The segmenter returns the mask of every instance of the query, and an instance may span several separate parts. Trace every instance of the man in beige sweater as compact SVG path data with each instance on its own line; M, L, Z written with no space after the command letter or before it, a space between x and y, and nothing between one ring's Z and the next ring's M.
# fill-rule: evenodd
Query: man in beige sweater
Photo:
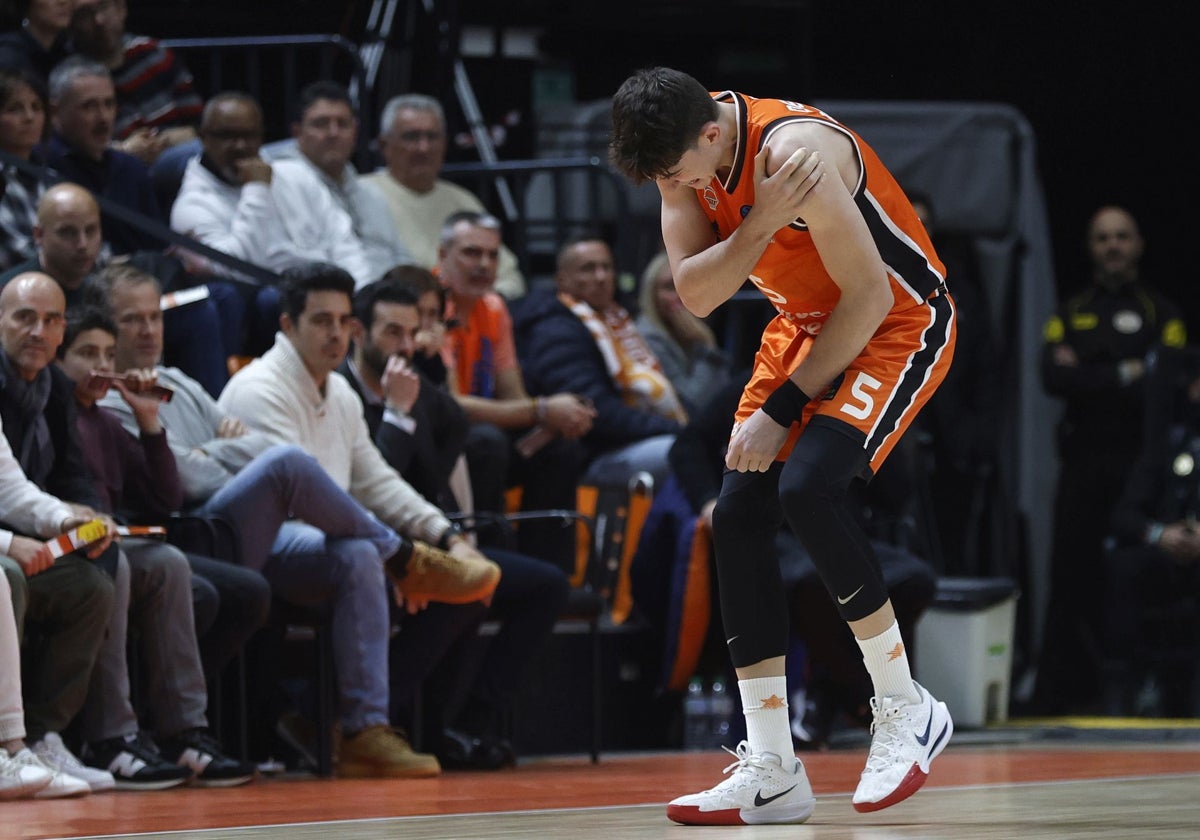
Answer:
M379 149L386 163L384 168L360 177L363 182L374 185L387 199L398 234L417 265L431 269L437 264L440 232L446 217L457 211L486 212L478 197L465 189L438 177L445 161L447 136L444 111L437 99L421 94L404 94L386 102L380 121ZM526 284L513 253L502 247L495 290L511 300L526 293Z

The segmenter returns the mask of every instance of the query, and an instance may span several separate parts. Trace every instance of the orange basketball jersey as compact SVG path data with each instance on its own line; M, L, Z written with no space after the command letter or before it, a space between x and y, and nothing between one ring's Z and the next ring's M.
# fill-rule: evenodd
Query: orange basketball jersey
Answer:
M819 122L845 135L852 143L859 161L860 178L852 194L886 266L894 297L893 307L874 337L829 394L808 404L803 422L820 413L848 423L863 433L870 467L876 469L944 377L952 355L955 335L953 303L945 293L945 270L906 195L872 149L859 136L817 108L794 102L756 98L733 92L713 93L714 99L736 105L737 133L733 166L724 181L715 179L696 195L718 238L729 238L755 203L754 158L776 130L800 122ZM840 290L826 270L802 219L778 231L748 278L780 313L766 328L753 373L738 410L737 421L745 420L798 365L840 298ZM788 456L801 427L795 426L779 457Z

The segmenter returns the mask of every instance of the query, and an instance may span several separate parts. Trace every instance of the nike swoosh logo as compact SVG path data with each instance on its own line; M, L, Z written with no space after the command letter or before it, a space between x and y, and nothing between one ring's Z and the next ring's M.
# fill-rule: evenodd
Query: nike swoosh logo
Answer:
M782 792L769 797L763 798L761 795L761 790L756 793L754 803L757 808L768 804L784 796L794 790L796 785L793 786Z
M729 638L726 641L727 645L732 643L735 640L740 637L740 634Z
M844 598L839 596L837 599L839 605L845 605L851 600L862 590L863 586L861 586L848 596Z
M923 736L915 736L917 742L922 746L927 746L930 735L933 712L932 707L930 713Z

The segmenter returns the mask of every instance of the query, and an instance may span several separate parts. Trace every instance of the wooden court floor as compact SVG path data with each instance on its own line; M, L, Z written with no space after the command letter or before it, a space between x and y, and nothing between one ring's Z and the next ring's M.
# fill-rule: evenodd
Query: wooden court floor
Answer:
M999 744L953 743L934 764L927 787L907 802L868 816L854 812L849 801L866 752L856 748L802 756L819 801L813 818L803 826L704 828L678 826L665 819L663 804L674 796L713 785L728 762L725 753L604 754L598 766L581 756L525 759L516 768L494 773L453 772L427 781L368 781L271 778L229 790L183 788L164 792L113 792L70 801L0 803L0 838L88 838L126 836L180 840L273 840L415 838L492 838L565 837L575 839L740 837L897 840L901 838L1200 838L1200 742L1167 740L1123 743L1085 737L1068 740L1035 738Z

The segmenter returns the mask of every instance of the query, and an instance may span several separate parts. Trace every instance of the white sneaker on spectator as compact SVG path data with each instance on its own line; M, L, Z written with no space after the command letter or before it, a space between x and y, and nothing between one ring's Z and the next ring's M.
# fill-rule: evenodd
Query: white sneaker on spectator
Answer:
M85 765L66 747L58 733L47 732L40 741L32 745L31 749L47 767L85 781L92 792L111 790L116 786L113 774L105 770Z
M32 795L37 799L62 798L88 795L92 792L86 781L54 769L44 764L29 748L24 748L12 757L12 761L27 768L44 770L52 775L48 784L42 787Z
M18 761L4 749L0 747L0 800L17 799L30 796L51 783L54 774L49 769Z

